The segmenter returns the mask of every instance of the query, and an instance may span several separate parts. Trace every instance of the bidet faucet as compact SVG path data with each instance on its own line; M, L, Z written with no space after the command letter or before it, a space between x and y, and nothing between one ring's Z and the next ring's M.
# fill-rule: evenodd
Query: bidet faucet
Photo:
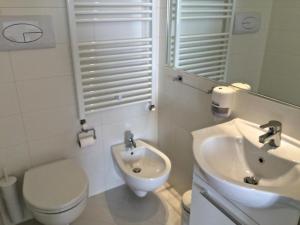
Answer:
M263 125L262 125L259 127L263 129L265 128L269 128L268 132L260 136L259 137L259 142L263 144L268 143L270 146L275 147L279 147L281 143L281 138L282 126L281 122L273 120L272 120L267 123Z
M129 131L125 131L125 141L124 139L126 149L129 149L136 148L136 142L134 140L134 136L132 132L128 130Z

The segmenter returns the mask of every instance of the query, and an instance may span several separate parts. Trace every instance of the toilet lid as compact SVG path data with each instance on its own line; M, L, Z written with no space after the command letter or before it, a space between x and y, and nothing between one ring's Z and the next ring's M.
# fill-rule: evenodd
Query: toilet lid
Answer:
M88 188L88 180L86 175L82 168L73 161L71 160L62 160L60 161L41 166L31 169L26 172L24 177L23 192L24 198L29 207L42 211L51 212L58 212L69 209L79 203L87 196Z

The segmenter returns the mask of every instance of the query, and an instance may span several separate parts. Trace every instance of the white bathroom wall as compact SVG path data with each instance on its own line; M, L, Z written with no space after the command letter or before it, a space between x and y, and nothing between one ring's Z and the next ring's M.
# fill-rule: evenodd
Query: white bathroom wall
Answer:
M191 188L193 169L192 139L191 132L201 128L213 125L214 123L213 117L210 111L210 96L192 88L181 84L172 80L175 73L171 68L163 67L161 77L160 75L159 92L158 125L158 143L160 148L170 157L172 164L171 176L169 181L176 189L180 194ZM209 89L209 85L205 88Z
M141 138L156 144L156 113L151 113L145 110L145 104L136 105L105 111L91 115L87 118L90 125L95 126L97 133L97 142L95 146L83 150L78 148L76 141L76 135L79 130L79 122L77 115L76 100L74 90L74 83L71 62L66 7L65 0L0 0L0 15L51 15L53 19L56 41L56 48L47 49L0 52L0 167L7 167L10 174L21 176L28 168L63 158L68 157L74 158L79 161L88 174L90 182L90 196L104 191L124 183L122 179L115 172L110 152L111 145L123 142L123 132L128 129L132 130L136 138ZM0 178L3 172L0 171Z
M285 101L299 105L300 105L300 99L298 94L300 78L299 80L300 63L299 65L300 57L300 28L298 22L300 19L300 6L299 1L293 0L274 0L271 20L270 25L266 51L259 89L260 93L270 96L273 96Z
M245 0L236 0L236 13L243 12L255 12L260 13L261 17L261 26L259 32L255 33L245 34L233 34L231 43L228 68L228 73L227 77L229 82L246 82L252 86L253 90L257 91L258 90L265 51L268 34L269 27L271 14L272 10L273 0L251 0L253 1Z

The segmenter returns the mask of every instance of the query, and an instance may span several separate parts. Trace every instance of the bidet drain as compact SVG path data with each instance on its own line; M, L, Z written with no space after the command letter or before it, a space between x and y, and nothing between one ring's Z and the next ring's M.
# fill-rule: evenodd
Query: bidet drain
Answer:
M135 173L139 173L143 170L140 168L133 168L132 172L133 171Z
M254 185L258 185L258 179L256 177L252 176L247 176L249 177L245 177L244 180L245 183Z

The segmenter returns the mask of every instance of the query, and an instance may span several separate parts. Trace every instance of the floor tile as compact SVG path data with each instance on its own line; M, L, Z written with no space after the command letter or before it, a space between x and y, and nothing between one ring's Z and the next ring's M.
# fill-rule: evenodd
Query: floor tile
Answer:
M115 188L98 195L89 198L87 207L82 214L72 225L180 225L181 218L180 215L180 195L169 185L167 184L153 193L149 193L145 198L139 198L125 185ZM34 220L33 220L21 224L24 225L41 225Z

